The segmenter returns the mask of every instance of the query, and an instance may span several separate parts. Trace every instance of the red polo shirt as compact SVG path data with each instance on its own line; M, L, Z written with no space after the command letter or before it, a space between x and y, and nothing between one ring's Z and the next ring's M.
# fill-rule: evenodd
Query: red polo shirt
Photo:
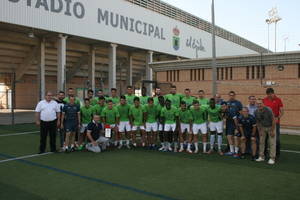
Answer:
M276 96L272 99L267 98L269 97L265 97L263 100L264 105L272 109L274 116L277 117L279 116L280 108L283 107L283 103L282 103L281 99ZM278 123L279 123L279 119L278 121L275 122Z

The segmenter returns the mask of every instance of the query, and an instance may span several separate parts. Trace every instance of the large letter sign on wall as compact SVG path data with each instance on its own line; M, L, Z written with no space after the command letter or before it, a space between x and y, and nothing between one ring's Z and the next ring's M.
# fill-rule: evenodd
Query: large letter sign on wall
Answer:
M0 0L0 22L4 22L72 35L134 47L188 58L204 58L211 57L211 37L210 33L204 31L149 10L123 0ZM217 56L229 56L258 53L254 51L216 36Z

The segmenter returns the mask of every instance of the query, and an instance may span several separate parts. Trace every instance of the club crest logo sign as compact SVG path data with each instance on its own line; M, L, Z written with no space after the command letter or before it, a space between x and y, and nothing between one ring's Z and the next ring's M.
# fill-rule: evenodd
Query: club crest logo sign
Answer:
M179 50L180 46L180 39L179 34L180 36L180 31L176 26L173 30L173 35L174 33L173 38L173 46L174 50L177 50L175 51Z

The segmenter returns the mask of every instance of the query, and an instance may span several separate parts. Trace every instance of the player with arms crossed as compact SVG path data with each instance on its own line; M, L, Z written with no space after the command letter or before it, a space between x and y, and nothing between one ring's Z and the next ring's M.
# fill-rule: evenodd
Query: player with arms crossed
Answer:
M132 128L132 142L134 147L138 146L137 145L136 140L136 135L139 130L141 135L142 141L142 147L145 147L146 143L146 138L143 113L143 108L140 104L140 100L139 97L135 97L134 100L134 104L135 105L131 106L129 114L130 116L130 120Z
M151 149L155 149L155 145L157 141L158 122L157 121L158 114L158 110L156 105L154 105L154 100L151 96L149 99L148 97L148 104L144 106L144 118L146 122L146 131L148 140L149 148Z
M223 154L221 147L222 143L223 123L221 113L221 107L218 105L216 105L214 97L210 99L210 104L207 111L208 113L209 124L210 134L210 149L208 153L211 154L213 151L215 140L216 133L217 135L218 152L220 155L224 155Z
M189 153L193 153L191 149L191 141L192 135L191 137L192 119L192 115L189 109L187 109L187 106L185 102L183 101L182 100L180 108L178 112L179 120L179 131L180 147L179 152L183 152L184 150L184 137L189 140L188 141L187 152ZM174 152L176 152L177 145L174 145ZM197 147L197 152L198 150L198 145Z
M164 109L162 107L161 114L162 120L164 124L164 140L165 144L164 147L165 147L164 151L172 151L171 144L173 141L173 137L175 133L177 121L178 121L178 110L176 107L172 106L171 107L171 102L170 100L166 100Z
M131 132L131 128L129 116L130 108L126 101L126 97L122 95L120 98L120 103L121 104L117 105L117 109L120 115L120 121L118 127L118 137L120 141L119 149L122 148L124 140L126 142L126 146L129 150L130 148L129 143L130 145ZM126 131L126 135L125 137L125 133ZM122 139L123 137L123 141Z
M191 109L192 116L193 118L193 126L192 130L193 132L193 141L196 149L197 146L198 148L198 133L201 132L202 134L203 152L203 153L207 153L207 120L208 116L207 115L207 111L208 107L205 105L201 105L200 106L199 101L195 100L193 103L193 107ZM197 151L193 152L195 153L199 152Z

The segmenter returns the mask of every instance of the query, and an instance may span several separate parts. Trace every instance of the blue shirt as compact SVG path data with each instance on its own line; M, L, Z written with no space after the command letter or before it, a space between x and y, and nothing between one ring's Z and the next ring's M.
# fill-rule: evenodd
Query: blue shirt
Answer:
M78 118L77 115L80 111L80 106L77 104L72 104L74 105L68 104L66 104L63 108L63 113L65 113L65 121L68 122L72 122L76 123L78 122Z
M229 110L229 112L235 113L235 115L238 115L239 111L241 111L243 107L243 106L240 101L236 100L231 100L233 101L228 101L227 103Z
M249 117L245 117L241 115L238 119L238 122L241 127L242 125L243 130L245 135L250 135L252 134L253 126L257 125L256 124L256 120L254 116L250 115L247 116Z
M87 127L87 131L90 131L91 133L92 138L95 140L97 140L100 136L100 132L102 128L102 127L101 123L98 123L94 121L93 121L89 123Z

